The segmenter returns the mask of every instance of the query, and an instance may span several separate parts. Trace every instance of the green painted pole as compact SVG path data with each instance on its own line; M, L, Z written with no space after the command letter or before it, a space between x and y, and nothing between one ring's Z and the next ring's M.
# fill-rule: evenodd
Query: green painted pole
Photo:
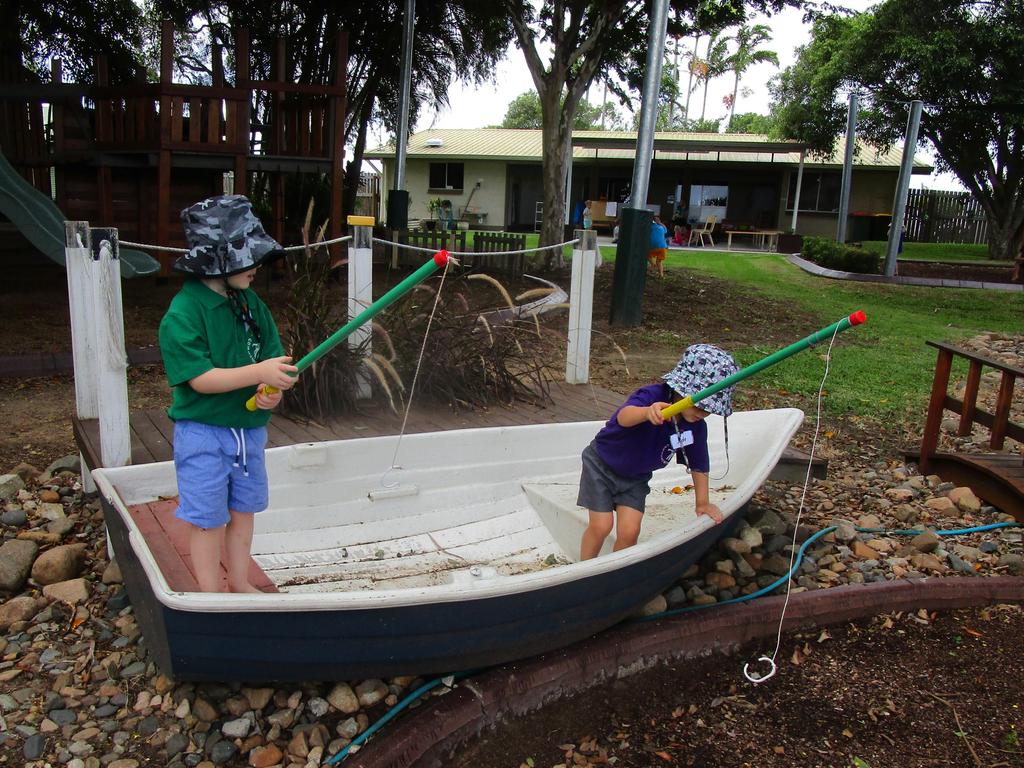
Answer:
M448 263L449 257L446 250L440 250L432 258L370 305L337 331L300 359L295 365L300 373L384 309L392 304L438 269ZM256 408L256 400L254 396L246 402L247 409L253 412ZM263 388L266 394L272 394L278 391L275 387L267 386Z
M730 376L694 394L685 397L660 412L663 418L669 418L694 405L700 401L787 358L822 341L829 339L834 335L849 328L866 322L866 314L862 311L858 311L826 327L795 343L775 352Z

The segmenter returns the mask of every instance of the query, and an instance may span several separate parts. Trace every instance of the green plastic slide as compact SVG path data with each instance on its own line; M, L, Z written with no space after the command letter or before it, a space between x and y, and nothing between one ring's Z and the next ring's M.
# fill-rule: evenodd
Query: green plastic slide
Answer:
M61 211L51 199L30 184L14 170L4 156L0 153L0 212L14 224L34 247L58 264L65 265L65 219ZM155 274L161 269L159 262L146 253L137 250L120 248L118 254L122 279Z

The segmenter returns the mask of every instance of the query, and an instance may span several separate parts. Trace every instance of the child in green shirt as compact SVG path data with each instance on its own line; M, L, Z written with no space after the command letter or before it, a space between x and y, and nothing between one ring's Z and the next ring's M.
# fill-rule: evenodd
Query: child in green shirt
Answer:
M190 276L170 305L160 325L159 338L165 370L173 394L169 415L175 422L174 457L179 494L176 516L190 524L190 554L199 589L206 592L221 591L221 547L230 592L258 592L247 578L255 514L268 506L268 481L263 456L270 411L281 401L282 393L264 394L265 384L284 391L294 385L297 369L285 354L269 309L250 288L259 265L284 253L279 245L265 233L245 196L235 195L210 198L185 209L181 214L190 249L172 267ZM257 409L249 412L244 403L255 395Z

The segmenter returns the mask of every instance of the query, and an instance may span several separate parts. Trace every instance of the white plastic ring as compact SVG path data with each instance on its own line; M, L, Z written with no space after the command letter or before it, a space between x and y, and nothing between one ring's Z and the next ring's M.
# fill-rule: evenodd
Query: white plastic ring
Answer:
M749 662L744 664L743 671L744 675L751 683L758 684L766 681L775 675L777 671L776 665L773 659L763 655L758 658L758 662L766 662L770 668L766 674L760 675L755 672L750 672L748 668L750 666Z

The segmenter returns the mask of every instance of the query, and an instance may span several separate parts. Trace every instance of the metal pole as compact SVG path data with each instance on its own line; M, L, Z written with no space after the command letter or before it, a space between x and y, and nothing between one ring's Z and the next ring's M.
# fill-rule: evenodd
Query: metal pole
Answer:
M654 0L649 35L645 74L642 91L642 103L631 189L632 208L645 209L650 176L650 168L653 152L654 135L658 105L658 87L660 83L667 31L667 22L668 0Z
M884 275L891 277L895 275L900 239L902 232L907 198L922 109L922 100L912 100L910 108L901 164L893 208L886 253Z
M844 243L846 239L847 222L849 214L849 202L852 173L852 164L856 138L856 125L858 106L858 97L856 93L851 93L849 97L849 104L843 172L842 177L836 239L837 243Z
M658 86L660 82L667 28L667 16L668 0L654 0L649 30L646 69L642 93L642 105L630 194L630 207L623 208L620 218L620 234L615 263L610 318L612 324L619 326L636 326L641 324L643 316L642 308L652 220L652 216L646 205L654 138L654 132L658 103Z
M805 150L801 150L797 174L796 186L791 225L791 232L796 235L798 216L799 204L802 186L805 155Z
M409 127L412 57L414 40L415 0L406 0L403 21L403 46L400 66L399 121L396 138L396 149L394 187L390 189L387 202L387 228L394 230L404 230L408 227L409 195L406 186L406 162Z
M410 107L412 58L413 51L415 13L415 0L406 0L403 22L403 48L400 69L401 90L399 96L399 125L396 143L396 156L395 189L404 191L406 183L406 162Z

